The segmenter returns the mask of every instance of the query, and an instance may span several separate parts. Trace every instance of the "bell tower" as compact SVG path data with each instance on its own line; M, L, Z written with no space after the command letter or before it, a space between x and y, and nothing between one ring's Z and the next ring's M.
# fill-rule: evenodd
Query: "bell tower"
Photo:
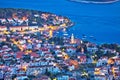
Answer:
M74 36L72 33L71 38L71 44L74 44L75 43Z

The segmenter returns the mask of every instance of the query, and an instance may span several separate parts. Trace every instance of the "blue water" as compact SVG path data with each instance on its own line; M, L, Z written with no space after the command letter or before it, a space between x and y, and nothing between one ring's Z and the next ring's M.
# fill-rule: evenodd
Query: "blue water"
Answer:
M118 2L110 4L90 4L80 3L72 2L65 0L0 0L0 7L2 8L6 7L7 8L24 8L37 10L49 12L69 17L75 24L74 26L69 29L68 33L70 34L74 33L75 37L82 38L83 33L84 34L86 35L88 40L99 43L105 43L103 42L112 43L120 43L120 2ZM96 39L96 40L90 39L89 36L94 36L94 39Z

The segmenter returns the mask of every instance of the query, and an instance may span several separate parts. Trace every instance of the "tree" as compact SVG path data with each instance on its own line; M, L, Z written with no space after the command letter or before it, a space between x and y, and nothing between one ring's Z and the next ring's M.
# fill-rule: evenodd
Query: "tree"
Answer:
M98 59L104 55L103 52L104 51L99 50L98 51L97 50L95 54L98 56L96 58Z
M30 55L24 55L23 60L27 62L29 62L31 58L30 59Z
M48 69L46 69L45 75L51 77L49 78L53 78L54 75L50 72L49 73Z
M12 76L12 80L13 80L18 76L15 74L13 75Z

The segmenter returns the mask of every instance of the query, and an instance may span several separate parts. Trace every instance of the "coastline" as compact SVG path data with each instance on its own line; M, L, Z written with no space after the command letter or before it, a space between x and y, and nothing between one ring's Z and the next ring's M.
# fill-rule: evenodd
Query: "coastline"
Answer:
M116 2L120 1L119 0L109 1L102 2L96 1L92 1L80 0L70 0L68 1L77 2L85 3L89 3L102 4L108 4Z
M8 16L8 15L7 16L2 13L3 12L0 12L1 14L0 15L0 21L2 22L0 25L0 29L2 25L3 26L7 26L7 21L8 19L9 27L13 27L26 26L33 26L44 27L47 26L49 28L51 28L51 26L57 30L63 28L68 28L74 25L74 24L69 18L64 16L58 15L48 12L44 12L39 10L26 9L20 8L22 9L18 8L0 8L0 11L1 11L5 12L6 14L11 14L10 13L12 14ZM24 25L23 23L14 25L15 22L14 22L17 18L18 22L20 19L22 22L26 22L25 23ZM44 21L48 21L49 22L51 17L52 18L55 20L52 20L52 23L48 23ZM40 19L43 19L44 20L42 24L41 22L41 26L40 25ZM37 18L39 20L33 21L35 20L32 20ZM18 12L15 11L21 11L19 12L21 14L18 14ZM56 22L58 22L58 24L53 24ZM22 12L25 12L23 16L22 13ZM6 10L9 12L6 12L4 11ZM5 23L4 25L3 23L4 21ZM6 20L5 17L5 15L6 16ZM17 17L20 16L19 18ZM30 14L31 12L31 16ZM30 18L34 18L32 19ZM10 22L11 20L11 24ZM14 15L15 14L17 15ZM32 23L33 22L35 23Z
M59 0L61 1L52 0L52 2L50 1L31 1L25 3L24 1L17 1L17 2L13 0L14 1L0 1L2 4L0 5L2 9L3 8L18 8L29 9L42 11L47 12L53 13L58 15L62 15L68 17L74 22L75 22L75 26L69 28L69 34L73 33L74 35L75 33L76 37L81 38L82 36L82 34L91 35L93 35L100 43L104 42L113 43L120 43L120 39L118 37L120 33L119 28L119 24L120 20L119 16L120 12L120 1L114 3L106 4L98 4L88 3L90 4L79 2L71 2L67 0ZM96 23L90 24L88 24L93 22L96 21ZM97 28L96 26L101 26ZM56 4L59 2L59 5ZM35 3L33 6L33 2ZM19 4L17 3L20 2ZM55 6L57 7L52 7ZM108 27L108 31L107 29ZM78 7L75 7L76 6Z

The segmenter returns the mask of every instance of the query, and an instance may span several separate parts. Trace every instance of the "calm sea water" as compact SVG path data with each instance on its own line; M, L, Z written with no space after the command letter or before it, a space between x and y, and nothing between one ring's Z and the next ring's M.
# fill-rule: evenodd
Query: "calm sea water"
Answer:
M72 2L65 0L0 0L0 7L2 8L6 7L7 8L22 8L38 10L43 11L54 13L60 15L66 16L70 18L75 24L74 26L69 29L68 33L71 35L72 33L76 36L74 37L82 38L83 33L85 35L86 35L88 40L99 43L106 43L104 42L111 43L120 43L120 2L118 2L110 4L90 4L80 3ZM89 37L90 36L94 36L94 40Z

